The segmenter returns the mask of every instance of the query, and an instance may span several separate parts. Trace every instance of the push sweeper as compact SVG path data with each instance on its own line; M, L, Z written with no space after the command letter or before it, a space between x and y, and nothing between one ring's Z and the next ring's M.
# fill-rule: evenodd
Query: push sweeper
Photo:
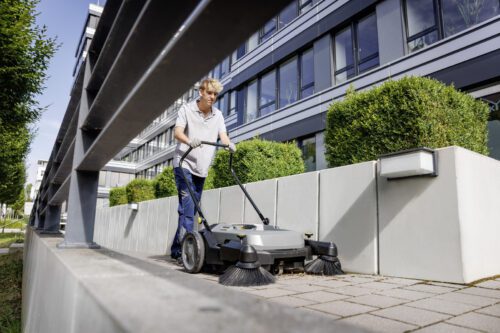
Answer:
M305 273L329 275L342 274L341 264L337 257L337 247L331 242L323 242L310 239L313 234L307 234L305 239L299 232L282 229L277 226L269 226L269 219L264 217L238 178L232 166L233 153L230 153L229 166L233 177L261 219L262 224L209 224L204 216L199 204L190 186L188 188L204 229L186 233L182 242L182 263L186 271L190 273L198 273L205 267L225 272L219 277L219 282L224 285L237 286L250 286L271 284L275 281L274 275L279 273L286 269L304 269ZM203 141L204 144L227 148L227 145ZM193 148L189 148L180 159L180 166ZM305 265L305 260L311 260L315 256L319 257ZM185 182L189 184L184 172L182 172Z

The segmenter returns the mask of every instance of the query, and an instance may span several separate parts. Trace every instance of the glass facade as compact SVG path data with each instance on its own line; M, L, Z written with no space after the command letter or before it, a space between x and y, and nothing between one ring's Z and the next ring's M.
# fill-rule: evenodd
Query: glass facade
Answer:
M259 94L260 98L259 105L259 116L263 116L274 111L276 108L276 71L274 70L261 77L260 84Z
M379 60L378 37L376 15L373 13L341 30L334 35L335 73L335 82L338 84L342 83L353 77L379 65Z
M279 81L280 85L279 90L279 106L280 108L292 103L298 100L298 61L296 56L290 60L286 62L279 67Z

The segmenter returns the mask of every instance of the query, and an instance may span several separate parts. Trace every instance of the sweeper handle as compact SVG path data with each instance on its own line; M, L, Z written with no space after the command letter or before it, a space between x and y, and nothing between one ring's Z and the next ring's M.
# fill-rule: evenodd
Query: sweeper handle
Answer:
M264 225L268 225L269 223L269 219L263 216L263 215L254 202L240 181L235 172L232 165L233 157L233 153L230 154L229 163L230 169L233 176L233 177L245 195L252 205Z
M192 187L188 185L187 187L191 197L195 205L197 211L206 230L211 231L211 229L206 219L203 214L198 201L195 196L191 188ZM182 176L185 182L185 184L190 184L190 183L187 178L182 167L182 164L185 158L193 149L193 147L189 147L187 151L183 154L180 160L179 164ZM218 147L227 148L230 146L228 145L215 143L213 142L201 141L201 143Z

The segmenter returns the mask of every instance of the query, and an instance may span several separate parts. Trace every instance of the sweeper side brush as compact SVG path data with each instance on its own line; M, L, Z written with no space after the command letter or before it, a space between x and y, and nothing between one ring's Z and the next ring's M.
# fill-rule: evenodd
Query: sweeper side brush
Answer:
M341 268L341 264L337 257L337 250L336 245L330 242L327 252L306 265L304 268L305 273L320 275L333 275L344 274Z
M269 272L263 268L261 266L258 260L258 256L256 250L250 245L244 244L240 251L240 257L238 262L234 266L230 266L219 278L219 283L228 286L260 286L270 284L275 282L275 277Z

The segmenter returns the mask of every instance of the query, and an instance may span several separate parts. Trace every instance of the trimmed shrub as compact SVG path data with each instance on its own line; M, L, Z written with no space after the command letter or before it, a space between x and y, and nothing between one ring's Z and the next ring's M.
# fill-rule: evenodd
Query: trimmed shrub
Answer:
M339 166L377 159L380 155L412 148L423 147L436 148L455 145L483 154L487 154L487 122L489 111L487 106L469 95L458 91L433 79L418 77L406 77L397 81L388 81L368 91L354 93L350 88L344 100L332 104L327 114L327 121L325 137L326 158L330 167Z
M203 190L207 190L214 189L214 177L215 173L213 168L210 168L204 184Z
M109 205L110 207L118 205L126 204L128 203L127 196L126 188L124 187L115 187L117 188L112 188L110 189L109 198Z
M177 190L176 188L174 172L172 167L167 167L163 169L163 170L154 180L155 194L156 198L160 198L165 197L172 196L177 194Z
M138 202L155 199L155 193L154 182L150 180L142 179L134 179L126 185L126 190L127 198L128 202Z
M233 167L238 177L242 183L246 183L286 176L304 172L304 163L302 159L300 149L293 143L282 143L269 141L265 141L260 139L253 139L238 144L236 153L234 154ZM216 155L212 166L214 173L213 184L215 188L236 185L229 168L229 152L225 150L219 150Z

